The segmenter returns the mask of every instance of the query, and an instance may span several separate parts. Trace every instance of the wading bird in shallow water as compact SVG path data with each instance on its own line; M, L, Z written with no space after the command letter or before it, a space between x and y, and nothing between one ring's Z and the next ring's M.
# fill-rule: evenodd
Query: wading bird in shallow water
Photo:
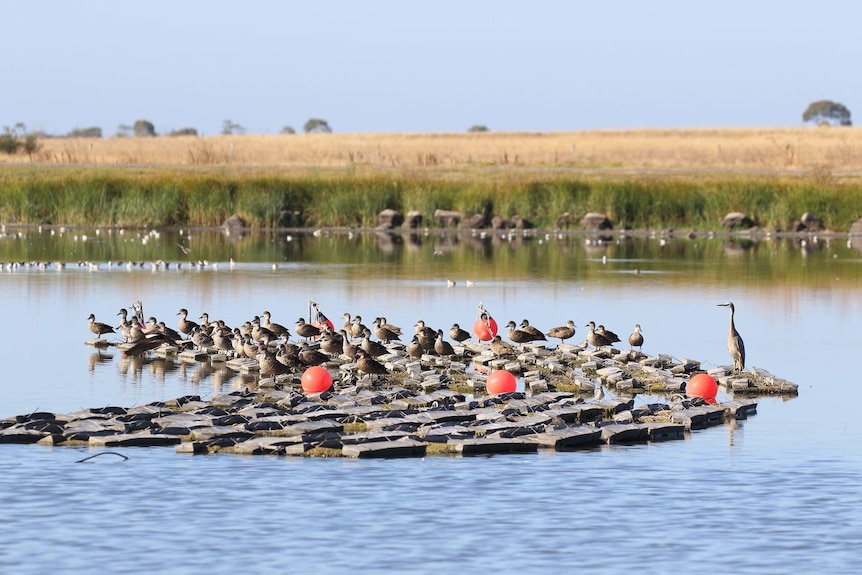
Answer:
M734 318L735 308L732 302L722 303L716 305L730 308L730 318L729 331L727 341L727 347L734 363L734 371L739 372L743 370L745 365L745 352L743 340L735 327Z

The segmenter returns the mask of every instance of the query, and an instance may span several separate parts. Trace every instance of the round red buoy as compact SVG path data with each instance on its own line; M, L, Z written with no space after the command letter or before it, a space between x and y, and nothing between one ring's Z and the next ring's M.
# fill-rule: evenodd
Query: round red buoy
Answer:
M496 336L498 329L496 321L491 317L486 318L480 317L476 319L473 328L473 332L480 341L490 341Z
M686 394L690 397L700 397L711 403L715 401L718 387L716 380L706 373L702 373L692 376L686 386Z
M301 377L301 384L302 388L305 393L320 393L329 390L332 385L332 377L328 370L320 366L312 366L305 371Z
M493 370L488 376L486 382L486 389L489 394L510 393L516 391L516 379L514 375L508 371L504 370Z
M331 320L327 319L323 321L315 321L310 324L320 329L322 334L326 327L328 327L330 331L334 331L334 325ZM316 336L315 335L315 339L320 339L320 335Z

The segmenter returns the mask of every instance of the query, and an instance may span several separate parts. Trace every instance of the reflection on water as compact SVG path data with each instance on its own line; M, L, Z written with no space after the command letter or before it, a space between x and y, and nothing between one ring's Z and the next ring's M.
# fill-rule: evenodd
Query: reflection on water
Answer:
M843 239L763 239L642 236L597 240L576 235L518 235L433 232L404 235L262 232L238 238L211 231L136 233L32 230L11 235L0 238L0 262L66 262L65 268L5 264L0 276L0 316L11 329L0 330L0 349L5 350L2 417L39 409L61 413L110 404L128 406L192 394L206 396L254 386L254 379L212 364L151 357L127 358L117 351L87 348L86 316L112 322L118 309L141 299L145 312L174 327L180 307L237 325L269 309L275 321L290 326L314 298L332 319L345 312L371 319L381 314L407 331L420 317L435 328L472 324L480 300L501 323L525 319L544 329L574 319L581 339L590 319L624 335L638 322L645 330L644 352L702 360L705 367L727 364L727 312L714 304L732 300L750 363L800 385L798 399L762 398L752 419L694 432L685 441L529 456L381 461L314 460L227 456L183 457L166 448L121 450L130 460L75 463L94 450L0 445L0 500L8 532L0 558L0 572L41 573L62 564L64 571L121 571L198 572L204 569L228 572L282 570L286 561L323 573L490 571L557 572L562 566L588 568L607 573L686 570L717 557L734 573L855 571L858 552L862 426L851 410L862 398L845 358L861 345L860 254ZM648 535L659 529L663 539L685 543L669 548ZM254 553L223 553L225 544ZM161 259L171 267L148 266Z
M391 233L250 231L239 237L212 230L140 232L41 229L28 229L19 234L7 234L0 239L0 258L5 271L30 270L56 271L58 262L67 270L106 271L231 271L230 262L251 264L338 265L345 275L402 279L427 275L429 268L455 281L539 279L543 281L567 280L574 276L586 279L599 278L610 272L697 273L700 283L723 283L728 273L735 274L737 281L752 285L776 280L812 286L829 282L837 276L845 280L860 280L859 252L850 241L832 237L773 237L754 239L744 236L711 237L694 234L683 236L617 234L598 238L568 233L475 231L459 232L437 230L412 233Z

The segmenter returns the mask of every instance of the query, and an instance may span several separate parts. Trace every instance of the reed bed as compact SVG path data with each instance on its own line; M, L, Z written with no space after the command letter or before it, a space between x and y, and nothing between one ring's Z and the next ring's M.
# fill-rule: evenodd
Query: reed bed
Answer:
M575 224L587 212L607 213L617 228L653 229L674 228L718 229L725 213L743 211L765 229L785 230L806 211L820 217L830 230L845 231L862 213L862 131L855 128L796 128L792 129L647 130L546 133L392 134L330 134L86 139L48 139L32 161L22 156L0 156L0 222L18 224L108 225L129 227L218 226L235 213L254 227L375 227L377 213L386 208L422 213L428 226L435 227L431 216L438 209L509 218L518 214L540 228L554 228L561 215L568 213Z
M554 229L563 213L571 215L571 229L577 229L579 217L588 212L607 213L618 229L719 229L722 218L730 211L744 211L765 229L785 230L806 211L817 215L831 231L845 231L862 213L862 182L757 175L665 176L641 176L577 175L553 172L534 172L455 179L413 172L367 173L339 170L314 173L259 173L241 170L212 171L171 168L54 168L0 169L0 222L10 224L106 225L128 227L219 226L232 214L240 215L252 228L322 227L370 228L377 225L377 213L388 207L405 213L414 209L424 215L426 226L436 227L432 217L436 209L458 211L466 217L478 214L508 218L518 215L540 228Z

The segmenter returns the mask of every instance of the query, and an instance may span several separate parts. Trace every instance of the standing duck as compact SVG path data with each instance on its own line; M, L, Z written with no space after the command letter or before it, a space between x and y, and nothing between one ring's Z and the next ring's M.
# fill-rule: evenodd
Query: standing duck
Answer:
M561 339L560 340L561 345L565 339L569 339L575 335L576 329L573 320L568 320L565 326L559 326L551 328L547 334L549 337Z
M635 324L633 333L628 337L628 341L632 350L636 345L639 349L641 352L644 339L640 324Z
M188 310L182 307L177 314L177 315L181 316L178 322L179 331L186 335L190 335L195 327L196 327L200 324L191 320L187 319L188 314Z
M91 313L88 318L88 328L92 333L97 335L97 338L100 338L102 334L112 333L116 333L113 327L105 323L95 321L95 315Z

